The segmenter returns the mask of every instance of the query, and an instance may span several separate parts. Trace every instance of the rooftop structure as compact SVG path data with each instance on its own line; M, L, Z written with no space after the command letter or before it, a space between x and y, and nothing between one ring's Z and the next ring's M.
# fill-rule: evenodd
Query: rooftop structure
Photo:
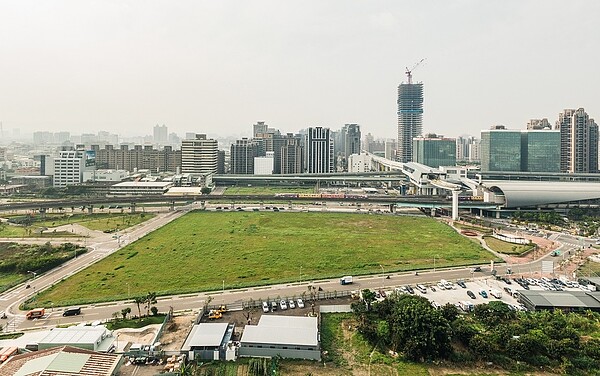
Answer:
M14 356L0 366L0 374L4 376L99 376L112 376L117 374L122 362L122 355L101 353L69 346L63 346Z
M596 312L600 312L600 292L570 291L548 291L526 290L519 290L520 300L528 310L552 310L556 309L565 310L591 310Z
M66 328L55 328L49 332L47 336L37 343L40 350L54 347L67 345L90 350L105 352L109 350L115 340L111 333L104 326L88 327L73 326Z
M233 334L234 328L234 324L222 323L202 323L194 325L183 345L181 350L188 352L189 358L192 359L220 360L225 360L229 342Z
M278 355L287 358L307 359L320 360L320 343L318 329L318 322L316 317L281 316L271 315L262 315L258 325L247 325L244 330L240 343L240 356L259 357L270 357Z

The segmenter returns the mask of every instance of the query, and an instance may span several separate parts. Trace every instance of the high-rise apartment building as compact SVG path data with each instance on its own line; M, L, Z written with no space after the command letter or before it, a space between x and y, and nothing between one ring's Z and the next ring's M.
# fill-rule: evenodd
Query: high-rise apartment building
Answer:
M550 123L547 118L542 118L544 119L531 119L527 124L527 129L530 130L535 130L552 129L552 127Z
M230 172L233 174L254 174L254 159L259 156L259 144L246 138L240 140L236 140L236 143L231 145L230 162Z
M344 157L347 159L350 155L355 154L359 154L361 150L361 136L360 125L356 124L345 124L341 131L342 136L343 148Z
M181 154L182 163L181 164L181 172L184 173L199 174L204 175L216 173L217 169L218 147L218 142L214 139L207 139L206 134L196 134L195 139L187 139L182 141Z
M308 173L332 173L334 170L334 145L329 128L315 127L309 127L305 137L305 151L306 169Z
M163 172L176 172L178 167L181 167L181 150L175 150L170 146L165 146L161 149L157 149L150 145L135 145L132 149L127 145L122 145L118 148L114 148L113 145L107 145L102 149L97 145L92 145L91 149L95 151L96 155L96 164L98 168L107 169L132 171L146 169L154 173Z
M305 172L304 157L304 148L301 144L301 138L288 134L285 145L280 148L280 156L279 171L277 168L277 156L275 156L275 173L288 174L299 174Z
M413 139L413 154L412 161L426 165L430 167L437 168L441 166L456 166L456 139L452 138L446 138L434 134L432 135L427 135L424 137L418 137Z
M398 142L397 161L405 163L411 161L412 155L412 140L422 134L423 100L423 83L401 83L398 87L398 97L397 101L398 109Z
M566 109L559 114L559 118L556 123L556 127L560 132L560 166L561 172L582 173L594 173L598 172L598 145L599 141L598 130L598 126L593 119L592 120L582 107L578 109Z
M153 133L153 139L154 143L163 145L167 143L168 141L168 129L164 123L161 127L158 124L154 126Z

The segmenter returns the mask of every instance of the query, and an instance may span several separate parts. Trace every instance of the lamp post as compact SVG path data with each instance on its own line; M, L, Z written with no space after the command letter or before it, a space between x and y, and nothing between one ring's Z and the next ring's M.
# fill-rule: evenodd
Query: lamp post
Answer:
M302 266L300 266L300 284L302 281Z
M433 259L433 269L435 273L436 271L436 257L434 254Z
M382 270L382 289L384 288L385 280L385 272L383 267L380 263L379 267L380 266Z

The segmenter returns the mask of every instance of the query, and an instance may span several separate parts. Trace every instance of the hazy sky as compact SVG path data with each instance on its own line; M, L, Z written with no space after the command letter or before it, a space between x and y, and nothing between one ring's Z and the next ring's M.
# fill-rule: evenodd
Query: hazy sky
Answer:
M360 123L363 134L396 138L397 85L405 79L404 70L425 57L426 61L414 71L413 78L424 83L424 131L453 136L478 133L493 124L503 124L510 128L524 128L529 118L547 117L553 123L562 109L584 107L590 115L600 121L600 1L503 0L325 1L196 1L84 1L46 1L0 0L0 119L6 129L20 128L22 133L38 130L68 130L75 134L105 130L125 135L151 134L154 124L166 124L173 133L195 132L225 135L250 135L253 123L262 120L286 133L310 126L323 126L338 130L344 123Z

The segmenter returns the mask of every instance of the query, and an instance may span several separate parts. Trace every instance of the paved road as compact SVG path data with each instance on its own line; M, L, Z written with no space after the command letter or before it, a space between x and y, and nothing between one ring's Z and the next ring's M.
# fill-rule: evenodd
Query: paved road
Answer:
M123 232L121 236L116 239L111 235L100 236L90 241L88 252L62 265L27 282L32 287L27 289L25 284L20 285L0 295L0 312L5 312L8 317L5 325L8 325L8 329L17 328L21 326L25 319L23 313L18 311L18 307L22 302L41 290L49 287L62 279L67 277L85 268L121 248L130 242L134 241L159 228L186 213L188 210L177 210L171 212L159 214L156 217ZM14 242L19 239L13 239ZM29 326L25 324L24 327Z
M430 283L444 279L451 280L477 278L491 275L489 266L483 266L483 273L473 273L470 268L462 268L438 270L433 269L416 274L410 273L389 274L381 274L369 276L355 277L352 286L341 286L338 280L307 281L269 286L252 288L180 295L160 298L157 305L160 311L167 311L171 306L175 311L200 309L210 296L213 304L232 304L252 299L261 300L298 296L307 291L309 283L327 292L347 290L376 289L388 289L407 284ZM108 319L125 307L131 307L133 315L137 313L137 306L130 301L101 303L82 307L82 316L62 318L62 309L56 310L50 307L46 316L42 319L27 321L21 312L17 312L18 304L36 292L36 289L45 288L62 279L88 266L125 245L124 242L110 238L91 244L92 251L30 282L33 288L27 289L21 286L0 295L0 310L8 313L8 330L50 327L61 324ZM129 243L158 228L187 212L191 208L187 208L156 217L129 232L126 239ZM563 234L554 234L550 239L563 243L560 248L562 254L574 249L591 244L595 241ZM541 260L554 259L548 254L532 262L519 265L495 265L498 275L506 274L506 267L511 267L515 273L526 273L541 270ZM327 208L332 211L336 208Z

